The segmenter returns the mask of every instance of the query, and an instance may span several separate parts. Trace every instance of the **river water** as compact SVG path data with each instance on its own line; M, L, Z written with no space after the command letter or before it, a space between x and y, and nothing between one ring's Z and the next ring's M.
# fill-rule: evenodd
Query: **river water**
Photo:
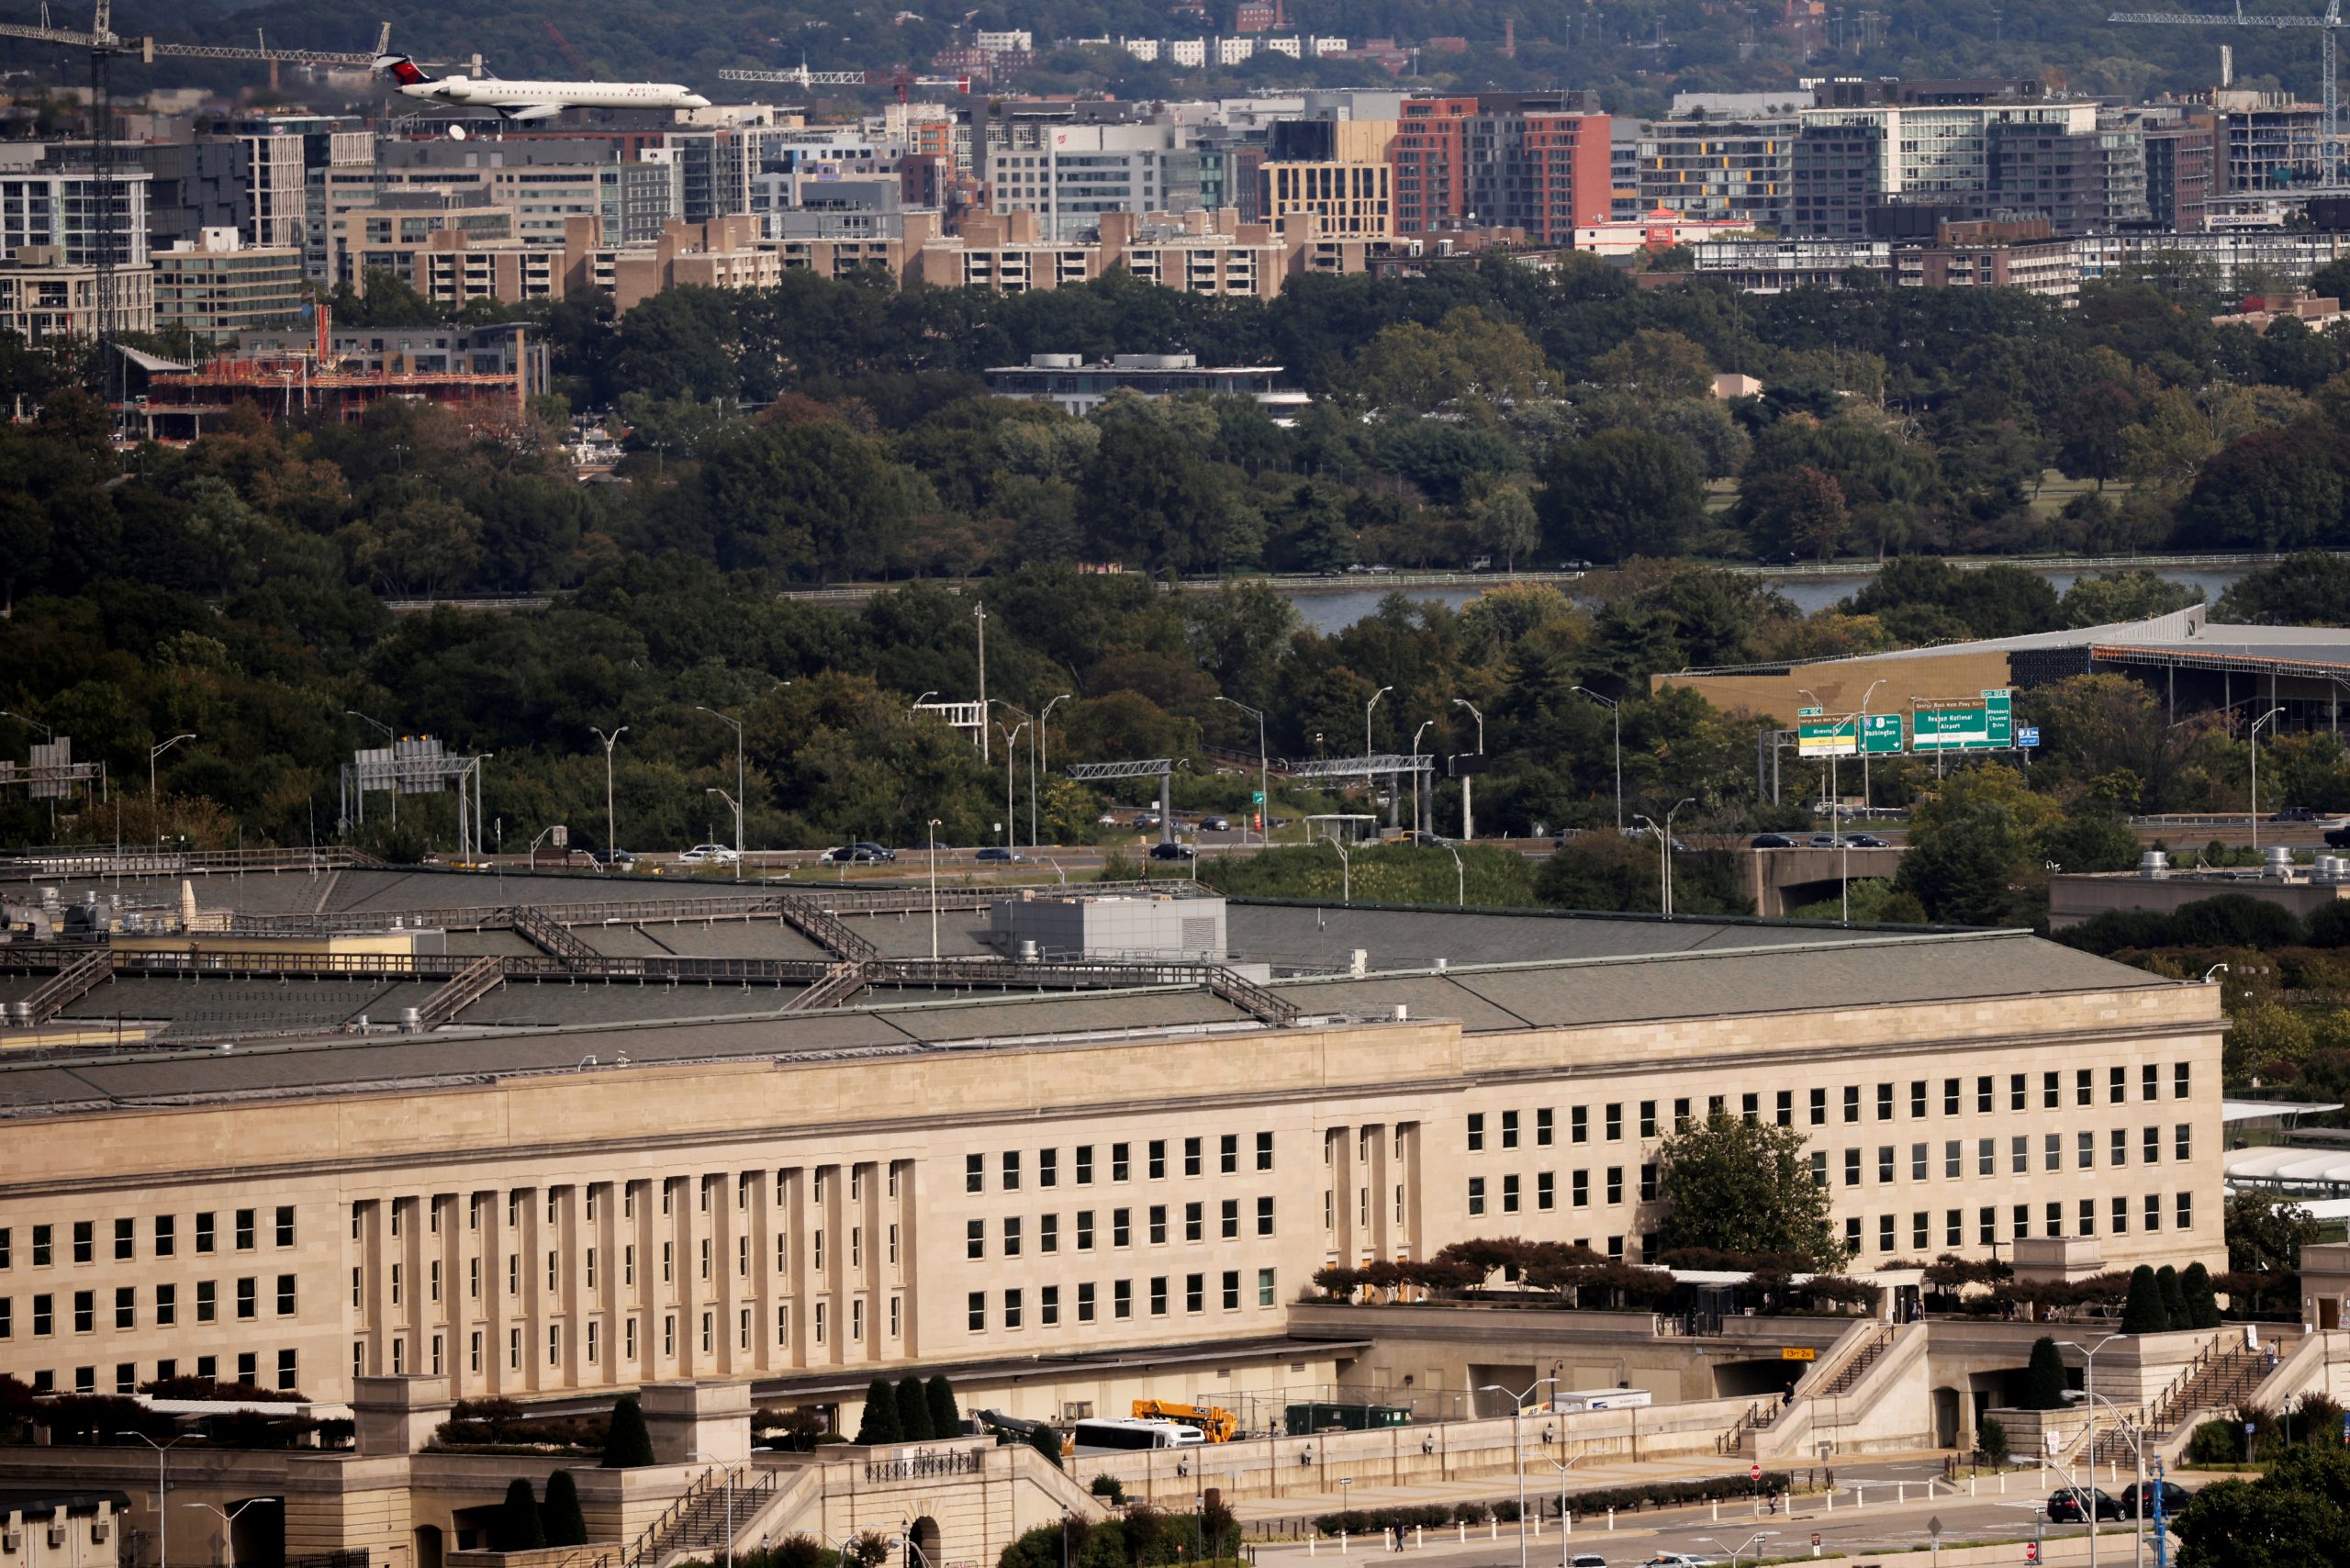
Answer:
M1478 596L1481 590L1468 588L1427 588L1392 589L1351 588L1336 591L1282 591L1297 607L1306 624L1323 634L1333 633L1371 615L1388 592L1400 591L1416 600L1442 602L1457 610ZM1858 592L1875 574L1860 573L1830 578L1803 577L1776 580L1772 585L1807 615L1827 608ZM2200 588L2208 602L2215 602L2223 589L2245 574L2249 567L2170 567L2157 570L2164 578ZM2061 595L2086 573L2075 568L2039 570Z

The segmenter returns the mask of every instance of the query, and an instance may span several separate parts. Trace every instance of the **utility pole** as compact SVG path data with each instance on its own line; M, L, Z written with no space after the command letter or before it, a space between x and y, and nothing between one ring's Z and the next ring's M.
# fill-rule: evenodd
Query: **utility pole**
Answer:
M984 633L986 617L983 603L975 604L975 617L977 627L978 666L978 698L980 712L979 725L983 762L991 760L986 716L987 705L985 666L985 637Z
M606 869L608 873L611 869L617 851L613 776L613 754L619 737L626 733L629 725L619 726L608 734L598 727L590 725L589 729L602 740L607 755L607 807L608 823Z

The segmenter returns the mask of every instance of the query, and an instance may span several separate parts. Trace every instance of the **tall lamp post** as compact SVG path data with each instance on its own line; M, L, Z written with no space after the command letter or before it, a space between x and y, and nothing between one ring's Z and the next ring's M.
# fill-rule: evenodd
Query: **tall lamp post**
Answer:
M1014 800L1014 766L1016 758L1016 743L1022 731L1029 728L1030 721L1024 717L1020 723L1003 731L1007 749L1006 770L1006 817L1004 824L1005 843L1008 849L1015 841Z
M736 844L734 872L734 879L740 882L743 854L741 847L742 838L743 809L741 801L721 787L706 787L705 795L715 795L726 801L734 817Z
M1049 765L1048 722L1051 711L1058 702L1070 700L1071 693L1060 693L1049 700L1041 709L1037 722L1038 771L1044 777L1050 777ZM1032 848L1039 846L1035 829L1035 775L1032 775Z
M939 913L935 829L942 824L940 819L929 819L927 823L930 894L930 933L931 958L935 962L939 958Z
M193 733L182 733L151 747L150 761L150 810L156 812L156 840L159 847L162 841L161 814L156 806L156 762L159 757L182 741L196 738Z
M2117 1429L2126 1438L2133 1452L2136 1506L2132 1511L2136 1521L2132 1557L2133 1568L2143 1563L2146 1532L2145 1522L2148 1510L2148 1496L2142 1432L2135 1424L2124 1417L2120 1408L2108 1397L2085 1388L2078 1393L2094 1412L2095 1405L2103 1404L2113 1415ZM2091 1487L2095 1484L2093 1443L2089 1459ZM2074 1398L2074 1391L2067 1390L2066 1398Z
M1231 706L1252 716L1257 720L1259 734L1260 785L1259 792L1259 835L1260 845L1270 846L1270 835L1267 824L1270 819L1269 759L1266 743L1265 715L1263 711L1218 694L1214 700Z
M1417 834L1425 831L1423 797L1421 783L1421 770L1416 767L1420 753L1420 738L1435 721L1431 719L1426 721L1416 730L1412 743L1411 756L1413 762L1415 805L1414 834Z
M1614 754L1616 793L1616 827L1620 835L1624 828L1620 723L1620 702L1579 685L1571 689L1604 704L1610 710L1614 719Z
M235 1518L247 1509L257 1505L283 1503L277 1496L257 1496L244 1500L227 1509L209 1504L194 1502L183 1503L182 1506L211 1512L221 1519L226 1540L228 1568L234 1568L235 1557L233 1526Z
M1339 855L1342 864L1342 904L1350 904L1350 857L1333 828L1326 835L1326 841Z
M1462 837L1464 842L1474 842L1472 792L1473 774L1463 774L1461 778L1462 789ZM1481 758L1484 753L1483 722L1481 711L1466 700L1456 698L1451 702L1467 710L1477 722L1477 754Z
M1517 1484L1517 1512L1519 1568L1527 1568L1528 1540L1525 1514L1525 1459L1522 1439L1523 1406L1534 1391L1547 1384L1555 1386L1559 1380L1554 1377L1537 1380L1522 1391L1514 1391L1498 1384L1479 1385L1474 1392L1501 1392L1512 1398L1513 1436Z
M616 813L614 801L613 763L614 749L620 736L627 732L629 726L622 724L608 734L596 726L588 726L603 742L607 757L607 804L608 830L605 868L608 873L614 864L617 852L616 838Z
M116 1433L117 1437L133 1437L155 1449L158 1454L157 1517L158 1520L158 1568L168 1568L168 1506L166 1470L169 1450L196 1434L184 1434L164 1443L158 1443L144 1432L126 1430Z
M727 723L734 732L737 743L737 787L733 796L730 798L735 812L735 844L736 858L733 879L739 882L742 875L742 860L744 848L743 800L745 796L744 774L744 726L741 721L701 705L696 705L696 710Z
M1673 915L1672 878L1672 823L1678 811L1694 801L1694 798L1684 798L1666 813L1662 825L1647 816L1636 814L1633 820L1644 823L1659 834L1661 853L1661 915L1670 920Z
M2094 1457L2096 1443L2096 1406L2093 1400L2089 1403L2087 1431L2085 1442L2090 1456L2092 1491L2084 1497L2076 1486L2076 1495L2087 1506L2085 1510L2088 1515L2090 1568L2098 1568L2098 1523L2094 1503ZM2107 1345L2131 1336L2117 1333L2105 1336L2095 1346L2086 1347L2076 1341L2058 1341L2059 1348L2070 1348L2081 1352L2084 1361L2084 1392L2092 1392L2094 1356Z
M392 727L354 710L344 710L345 715L356 718L380 732L389 745L396 742L396 734ZM392 791L391 820L393 826L397 828L398 790L396 786ZM364 817L364 800L362 813Z
M2257 743L2259 731L2262 725L2276 718L2285 711L2280 707L2273 707L2255 721L2250 730L2250 755L2251 771L2250 814L2252 846L2255 854L2259 850L2257 788Z
M1863 770L1863 811L1873 806L1870 781L1870 756L1865 745L1865 734L1869 701L1875 689L1884 683L1886 678L1877 678L1864 691L1858 707L1855 732L1856 746L1860 749Z

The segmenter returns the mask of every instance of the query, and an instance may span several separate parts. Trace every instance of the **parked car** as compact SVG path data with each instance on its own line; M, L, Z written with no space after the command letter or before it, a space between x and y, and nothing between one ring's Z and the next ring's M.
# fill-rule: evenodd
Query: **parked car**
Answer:
M2325 844L2332 848L2350 847L2350 821L2324 831L2322 837Z
M1850 841L1831 833L1817 833L1809 836L1808 846L1816 848L1841 848Z
M1156 860L1189 861L1196 859L1196 850L1191 846L1174 842L1162 842L1150 846L1147 857Z
M1349 575L1362 575L1367 574L1373 569L1369 565L1360 562L1354 562L1348 565L1345 569L1346 573Z
M1863 848L1886 848L1892 846L1888 841L1876 835L1863 833L1849 833L1844 835L1845 842L1853 847Z
M1203 831L1225 832L1230 830L1230 823L1226 818L1220 816L1210 816L1202 819L1198 824L1199 829Z
M1645 1562L1642 1568L1713 1568L1715 1560L1706 1556L1666 1551L1660 1551Z
M1754 835L1751 842L1751 847L1758 849L1785 849L1797 846L1795 839L1784 834L1766 832Z
M893 862L897 857L894 850L873 841L858 841L855 847L878 861Z
M1114 812L1105 812L1097 816L1097 825L1107 827L1113 827L1118 825L1120 820Z
M1570 1568L1609 1568L1606 1559L1596 1553L1575 1553L1570 1560Z
M2279 823L2308 823L2321 820L2319 813L2310 807L2289 807L2276 812L2269 820Z
M1160 825L1160 820L1157 814L1147 812L1135 815L1130 822L1131 826L1137 829L1155 829Z
M2048 1517L2052 1522L2086 1522L2084 1497L2098 1521L2128 1518L2121 1500L2098 1488L2080 1488L2065 1487L2051 1492L2047 1505Z
M824 850L819 857L820 864L867 864L880 863L894 859L894 854L877 845L862 842Z
M737 852L731 847L713 844L696 845L678 856L678 864L688 866L708 864L732 864L740 859Z
M1023 854L1002 846L981 847L975 856L976 860L981 862L1024 862L1028 857Z
M1469 564L1467 569L1472 572L1483 572L1491 569L1493 563L1489 554L1473 558Z
M2153 1517L2155 1492L2160 1489L2161 1509L2165 1516L2175 1518L2187 1506L2190 1499L2188 1491L2177 1484L2165 1480L2134 1483L2123 1490L2120 1500L2126 1518L2138 1518L2143 1508L2147 1518Z
M597 865L603 867L632 867L636 857L623 846L608 850L590 850L591 857Z

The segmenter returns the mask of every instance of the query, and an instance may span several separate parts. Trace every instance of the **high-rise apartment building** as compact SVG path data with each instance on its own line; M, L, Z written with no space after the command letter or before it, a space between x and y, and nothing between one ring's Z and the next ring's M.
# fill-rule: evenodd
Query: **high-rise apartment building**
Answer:
M1261 211L1267 220L1276 222L1287 215L1304 213L1316 217L1322 232L1332 236L1385 238L1395 233L1393 192L1395 171L1390 159L1398 126L1393 121L1315 119L1275 123L1260 174Z

